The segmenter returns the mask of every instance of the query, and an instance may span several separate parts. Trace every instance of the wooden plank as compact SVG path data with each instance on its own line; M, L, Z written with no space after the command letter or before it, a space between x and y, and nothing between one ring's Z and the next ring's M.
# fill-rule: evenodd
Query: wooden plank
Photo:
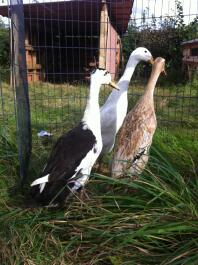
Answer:
M27 177L27 173L31 151L32 141L31 132L30 113L29 98L27 76L27 72L25 50L25 40L24 25L23 0L10 0L11 24L11 30L13 39L12 41L13 45L12 55L12 64L13 82L14 88L16 95L16 103L17 125L18 151L19 155L20 169L21 184Z
M115 79L116 73L116 61L117 47L117 43L118 35L116 31L110 23L108 25L108 32L107 43L106 60L106 69L111 73L112 79Z
M108 14L108 13L106 1L103 0L102 3L101 13L100 18L100 30L99 47L99 67L102 68L106 68L106 52L107 44L108 26L109 21Z

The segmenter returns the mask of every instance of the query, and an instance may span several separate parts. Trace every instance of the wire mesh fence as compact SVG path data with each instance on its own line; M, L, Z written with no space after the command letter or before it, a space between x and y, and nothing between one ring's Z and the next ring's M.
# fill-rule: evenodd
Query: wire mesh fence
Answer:
M117 81L120 77L130 54L136 47L143 46L149 49L154 57L161 56L166 59L167 76L161 77L155 92L155 105L159 126L178 128L184 127L187 132L194 132L198 127L198 80L197 76L198 66L198 2L193 0L184 1L172 0L163 1L147 0L138 1L128 0L115 1L111 0L103 1L96 0L56 1L30 1L23 1L24 25L25 39L25 48L31 117L31 125L33 140L33 148L40 142L37 132L46 131L55 138L76 124L81 118L86 102L89 83L86 79L87 69L96 64L103 64ZM0 8L1 21L0 26L0 81L1 103L0 112L1 134L1 156L9 155L10 140L8 141L7 135L13 135L13 142L16 141L16 126L15 93L11 79L10 62L13 55L9 53L10 39L9 41L11 22L6 18L11 18L10 7L12 0L7 3L1 3ZM130 84L129 91L129 109L131 109L137 100L143 93L151 68L142 62L137 67ZM108 87L102 87L100 95L100 103L102 104L109 93Z
M10 62L9 58L10 50L10 25L8 19L1 19L0 22L0 105L1 103L0 110L0 158L3 159L4 157L11 158L17 154L13 152L14 141L16 141L15 137L16 135L16 122L15 117L16 119L15 104L15 94L13 88L10 84ZM11 132L15 132L15 136L11 136ZM8 141L8 137L10 140Z
M158 115L158 120L162 125L171 126L182 126L189 130L197 129L197 70L198 72L197 64L198 52L197 54L198 20L197 14L198 12L198 1L165 1L134 1L133 9L131 19L129 23L127 31L128 33L127 37L123 39L124 44L125 54L128 55L130 49L143 45L149 49L155 57L160 55L166 59L167 77L160 81L155 93L155 107ZM147 69L143 70L140 69L139 78L136 74L136 79L141 83L144 72L147 80ZM134 96L138 96L144 92L136 89L131 92L133 102Z

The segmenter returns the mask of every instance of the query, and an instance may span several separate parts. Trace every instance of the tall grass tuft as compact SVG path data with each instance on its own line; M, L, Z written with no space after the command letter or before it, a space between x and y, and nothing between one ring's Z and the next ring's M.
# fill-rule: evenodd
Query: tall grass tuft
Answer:
M197 264L198 256L198 239L197 235L198 227L198 196L197 192L198 182L195 174L191 176L182 176L158 150L153 149L149 165L144 173L137 179L124 178L120 179L113 179L105 175L93 174L92 179L86 189L86 200L74 196L64 209L54 211L46 209L24 209L22 204L14 207L8 199L0 211L0 264L34 264L38 265L49 264L110 264L114 265L141 264L175 264Z

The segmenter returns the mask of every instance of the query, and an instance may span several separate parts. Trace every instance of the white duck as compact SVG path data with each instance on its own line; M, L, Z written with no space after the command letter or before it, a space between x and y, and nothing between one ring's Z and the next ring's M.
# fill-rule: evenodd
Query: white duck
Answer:
M134 107L127 115L125 119L119 135L117 144L112 165L112 176L117 177L124 175L136 176L140 174L144 169L147 163L149 156L149 150L152 143L152 139L155 132L157 126L157 122L155 113L154 102L154 91L158 78L163 71L164 73L165 63L165 59L158 57L155 61L152 67L152 71L147 85L145 91L143 95L138 101Z
M39 178L34 181L31 185L31 189L30 194L34 201L43 206L48 205L58 206L58 205L63 203L69 194L73 193L83 187L88 180L92 167L100 153L102 149L102 144L100 120L100 112L98 100L100 88L102 84L109 84L114 87L116 87L114 83L111 82L111 77L110 73L103 69L98 69L91 73L89 96L84 115L80 123L74 128L59 138L53 148L47 164L44 169Z
M114 91L110 94L105 103L100 109L101 121L101 130L103 146L101 154L110 152L113 148L115 141L116 135L122 124L127 113L128 101L127 93L130 81L136 67L139 62L142 61L153 63L153 58L149 50L143 47L139 47L132 52L127 63L125 70L117 85L119 87L119 91Z

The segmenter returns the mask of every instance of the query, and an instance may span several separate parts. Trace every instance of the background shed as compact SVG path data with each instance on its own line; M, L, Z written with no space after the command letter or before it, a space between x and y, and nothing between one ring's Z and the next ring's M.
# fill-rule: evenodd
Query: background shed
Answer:
M84 68L89 66L89 63L94 62L94 60L99 61L100 66L105 67L110 71L113 78L117 74L120 61L120 50L121 46L120 37L126 31L132 8L133 0L113 1L96 1L84 0L80 1L72 0L70 1L52 1L48 2L24 4L25 40L28 77L28 81L37 81L64 82L70 80L78 80L84 78L85 73ZM8 14L7 6L0 6L0 15L7 16Z
M187 71L187 74L190 79L191 79L195 72L196 74L198 70L198 39L194 39L192 40L186 41L181 44L183 52L183 59L182 57L183 67L184 71Z

